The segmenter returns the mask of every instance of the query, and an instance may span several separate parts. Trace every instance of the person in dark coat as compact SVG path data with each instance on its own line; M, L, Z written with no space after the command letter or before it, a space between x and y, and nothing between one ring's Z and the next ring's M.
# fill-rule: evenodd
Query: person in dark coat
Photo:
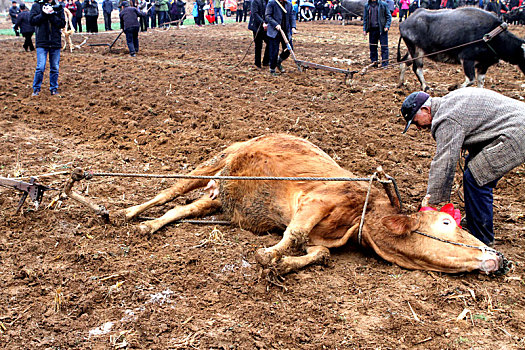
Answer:
M99 15L98 4L96 0L85 0L83 5L84 15L84 16L86 20L86 32L97 33L98 31L98 27L97 20Z
M149 25L148 15L139 17L140 29L141 32L146 32ZM142 12L146 14L147 14L149 10L150 2L144 0L140 0L140 1L137 8ZM122 22L121 24L121 30L123 27Z
M32 41L32 36L34 32L34 27L30 23L30 14L25 4L21 3L20 8L21 12L18 14L16 23L14 28L17 30L19 29L22 35L25 39L23 47L27 53L28 50L33 51L35 50Z
M180 0L175 0L173 4L171 9L170 14L172 21L176 21L180 20L180 25L183 25L185 13L185 7L186 3L184 1Z
M145 13L140 11L136 8L129 5L128 1L122 1L122 9L119 16L123 25L123 29L126 36L126 39L129 50L130 56L135 57L137 52L139 51L139 44L138 35L140 26L138 18L140 17L144 17L147 15Z
M9 14L11 21L13 25L13 29L15 33L16 36L20 36L19 32L15 27L17 17L20 12L20 9L16 1L12 1L12 7L9 8Z
M268 39L266 33L266 29L267 25L264 24L265 11L268 1L269 0L253 0L251 4L251 13L248 28L250 30L253 32L253 38L255 46L255 64L258 68L262 68L261 63L261 54L262 50L263 42L266 42L266 45L262 62L262 66L268 66L269 62L269 52Z
M111 0L104 0L102 4L103 16L104 18L105 30L108 31L112 30L111 25L111 14L113 10L113 4Z
M292 34L296 34L296 22L291 3L286 0L269 0L265 13L265 19L268 24L267 31L269 49L270 67L270 73L273 75L277 75L275 68L278 68L281 73L285 73L281 63L290 56L290 51L287 49L285 41L281 33L281 30L286 35L287 39L292 47ZM281 43L283 50L279 56L279 44Z
M83 16L83 6L80 0L76 0L75 3L77 9L76 10L76 15L73 19L73 21L72 21L76 31L78 32L82 32L82 25L81 20Z
M369 36L370 58L372 63L377 63L378 59L378 45L380 42L381 48L382 66L384 67L388 66L389 51L388 48L388 31L390 27L392 17L387 4L385 2L376 0L369 0L365 7L363 17L363 29L365 37L368 32Z
M44 0L41 2L35 2L31 8L30 17L30 24L35 27L36 36L35 37L35 42L37 57L37 62L33 84L33 96L38 96L40 92L47 58L49 54L50 70L50 89L51 95L58 95L58 86L59 68L61 44L61 30L66 24L64 12L62 6L51 6L50 0Z

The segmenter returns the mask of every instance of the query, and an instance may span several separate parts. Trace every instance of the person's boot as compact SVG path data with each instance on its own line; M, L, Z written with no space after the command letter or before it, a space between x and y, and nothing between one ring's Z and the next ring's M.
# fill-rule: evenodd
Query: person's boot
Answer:
M277 67L281 73L285 73L285 70L282 65L282 60L279 58L277 62Z

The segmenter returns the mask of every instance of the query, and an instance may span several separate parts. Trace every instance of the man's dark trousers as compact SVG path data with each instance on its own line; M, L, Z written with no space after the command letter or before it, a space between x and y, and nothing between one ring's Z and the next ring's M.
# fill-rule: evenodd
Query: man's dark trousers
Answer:
M378 45L380 42L381 48L382 66L384 67L388 65L389 52L388 49L388 32L380 33L379 28L371 28L369 31L370 56L371 62L378 62Z
M471 233L482 242L486 244L492 244L494 240L493 217L493 190L496 186L499 178L483 186L479 186L468 168L465 169L463 176L464 197L467 228Z
M107 31L111 30L111 13L105 12L103 12L104 17L105 29Z
M282 46L284 51L280 54L279 58L281 62L290 56L290 51L286 49L286 44L282 36L278 34L275 38L268 38L269 51L270 63L270 69L275 70L278 60L279 44L283 45ZM291 41L290 44L293 48Z
M126 36L126 40L130 54L133 54L139 51L139 43L138 39L139 27L134 27L124 30Z
M33 51L35 50L34 46L32 42L32 37L33 33L29 32L31 33L22 33L22 34L25 39L23 46L26 51L31 50L29 51Z
M258 31L253 33L254 34L255 54L255 64L257 67L261 67L261 55L263 43L268 41L267 38L266 33L263 29L261 24L261 26ZM262 64L266 66L267 65L269 64L269 46L267 42L265 49L264 55L262 60Z

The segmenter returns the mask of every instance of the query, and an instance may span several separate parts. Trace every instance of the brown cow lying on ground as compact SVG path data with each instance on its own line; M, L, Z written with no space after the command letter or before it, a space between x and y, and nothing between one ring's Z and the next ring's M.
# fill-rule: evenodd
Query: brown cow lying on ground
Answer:
M169 223L182 218L204 216L221 208L230 217L232 222L255 233L263 233L274 229L284 230L283 239L273 247L259 249L256 254L257 261L264 267L271 267L283 274L323 260L330 256L328 248L344 246L349 240L355 244L368 186L367 182L327 181L220 180L216 182L203 179L184 179L165 190L148 202L122 210L110 216L113 221L130 220L151 207L164 204L192 190L205 187L211 188L213 195L206 195L190 204L173 208L160 218L142 223L137 228L144 233L152 233ZM370 248L386 260L406 268L438 271L453 273L479 269L488 273L503 268L502 254L487 247L467 232L459 228L449 214L432 211L420 212L409 215L400 215L383 190L372 188L362 234L362 246ZM306 140L288 135L271 135L233 144L210 160L200 165L189 174L195 175L298 177L356 177L351 173L341 168L336 162L320 149ZM286 255L293 250L302 250L306 247L306 255L298 256ZM440 238L424 237L421 232ZM470 247L449 243L456 242Z

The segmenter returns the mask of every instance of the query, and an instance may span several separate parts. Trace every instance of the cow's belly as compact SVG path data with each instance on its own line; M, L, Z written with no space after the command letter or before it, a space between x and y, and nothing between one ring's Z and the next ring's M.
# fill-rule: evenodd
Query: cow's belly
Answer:
M289 220L286 216L282 209L279 208L275 199L277 195L272 187L263 185L255 186L245 185L239 184L239 181L221 181L219 195L224 213L230 217L232 222L238 224L241 228L256 233L263 233L271 231L282 230L286 229L286 224Z

